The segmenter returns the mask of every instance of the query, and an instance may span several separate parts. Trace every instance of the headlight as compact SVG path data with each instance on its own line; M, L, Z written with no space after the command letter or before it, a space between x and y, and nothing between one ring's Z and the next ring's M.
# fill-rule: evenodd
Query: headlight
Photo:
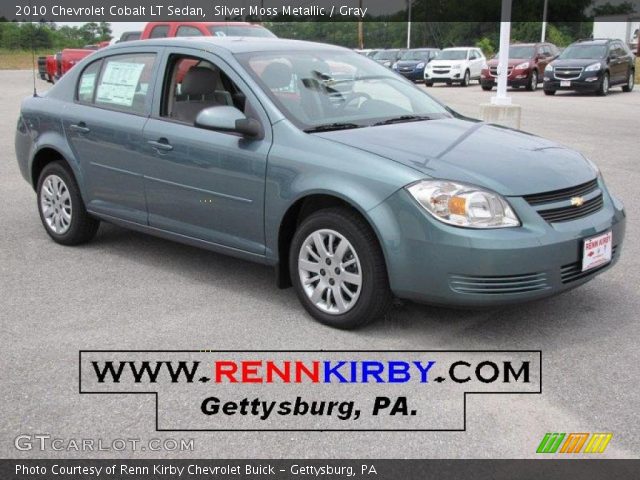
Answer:
M585 70L586 71L597 71L601 69L601 63L597 62L586 67Z
M550 64L546 64L548 65L545 68L545 72L549 72L553 71L554 66Z
M447 224L462 227L483 229L484 228L503 228L520 226L520 222L512 209L505 199L498 194L473 186L442 180L424 180L406 187L407 191L435 218Z
M417 64L415 68L419 70L420 69L421 69L425 68L425 64L424 62L420 62L422 63Z
M392 69L396 70L398 69L398 65L397 62L393 64Z
M525 69L529 68L529 62L524 62L515 66L515 69Z

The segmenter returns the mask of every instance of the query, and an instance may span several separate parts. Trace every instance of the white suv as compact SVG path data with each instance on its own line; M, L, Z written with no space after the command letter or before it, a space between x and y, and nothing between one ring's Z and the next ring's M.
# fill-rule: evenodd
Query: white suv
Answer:
M480 80L482 67L486 64L486 59L481 50L474 47L457 47L443 49L436 58L429 63L425 69L424 78L426 86L432 86L437 82L444 82L450 85L455 82L467 87L472 79Z

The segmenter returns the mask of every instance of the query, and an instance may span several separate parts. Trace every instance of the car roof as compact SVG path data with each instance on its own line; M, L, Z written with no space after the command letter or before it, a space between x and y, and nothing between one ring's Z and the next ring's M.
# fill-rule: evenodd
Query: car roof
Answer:
M477 49L477 47L449 47L444 49L443 48L443 52L445 50L462 50Z
M109 47L110 49L142 47L145 46L165 46L194 48L207 50L213 47L225 49L231 53L236 53L299 50L316 50L321 49L342 50L348 50L346 48L328 44L304 41L265 37L234 37L200 36L198 37L181 37L150 39L127 42Z
M615 40L611 39L600 38L598 39L593 39L581 40L574 42L575 44L588 45L604 45Z

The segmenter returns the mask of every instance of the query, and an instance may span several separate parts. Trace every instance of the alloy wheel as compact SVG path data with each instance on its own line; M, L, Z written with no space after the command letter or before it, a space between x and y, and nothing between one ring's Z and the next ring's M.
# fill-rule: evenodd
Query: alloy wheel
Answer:
M334 315L344 314L353 308L356 304L361 291L363 278L361 264L353 245L339 232L329 229L321 229L310 234L302 244L298 256L298 271L301 284L306 295L315 306L323 312Z
M62 178L53 174L46 177L41 187L40 206L42 215L49 229L56 234L61 235L65 234L69 229L71 225L72 215L72 206L70 193L68 188Z

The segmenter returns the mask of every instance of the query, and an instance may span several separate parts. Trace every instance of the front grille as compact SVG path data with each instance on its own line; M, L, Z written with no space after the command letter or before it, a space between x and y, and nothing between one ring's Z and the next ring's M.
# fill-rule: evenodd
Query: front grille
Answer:
M545 220L550 223L569 221L584 217L600 210L603 206L604 202L603 195L598 186L598 179L593 180L577 186L559 190L537 194L527 195L523 197L530 205L534 207L540 216ZM585 203L578 206L574 202L577 197ZM553 208L544 208L544 205L554 203ZM593 197L584 201L584 196L589 196ZM557 203L564 204L558 208Z
M569 200L573 197L585 195L594 191L598 188L598 180L596 179L591 181L577 186L545 193L535 194L525 196L524 199L532 206L559 201Z
M554 70L554 74L556 79L566 80L570 80L577 79L581 76L583 69L582 67L556 67Z
M400 66L399 71L404 72L412 72L414 69L414 67L401 67Z
M449 69L435 69L434 68L433 73L438 74L445 74L449 73Z
M563 284L565 284L573 282L592 275L600 271L610 265L610 263L601 266L587 271L582 272L582 260L574 263L568 264L561 267L561 280ZM617 246L612 246L612 262L615 258L617 253Z
M497 66L495 67L490 67L490 75L494 77L497 77L498 73L498 68ZM513 70L513 67L509 66L507 71L507 75L510 76Z
M472 294L487 294L491 295L500 294L516 294L548 289L549 287L546 273L533 273L529 274L502 276L480 276L450 275L449 282L451 289L459 293Z
M603 197L601 193L596 197L586 202L581 206L569 206L545 210L539 210L538 213L549 223L569 221L587 216L600 210L603 206Z

